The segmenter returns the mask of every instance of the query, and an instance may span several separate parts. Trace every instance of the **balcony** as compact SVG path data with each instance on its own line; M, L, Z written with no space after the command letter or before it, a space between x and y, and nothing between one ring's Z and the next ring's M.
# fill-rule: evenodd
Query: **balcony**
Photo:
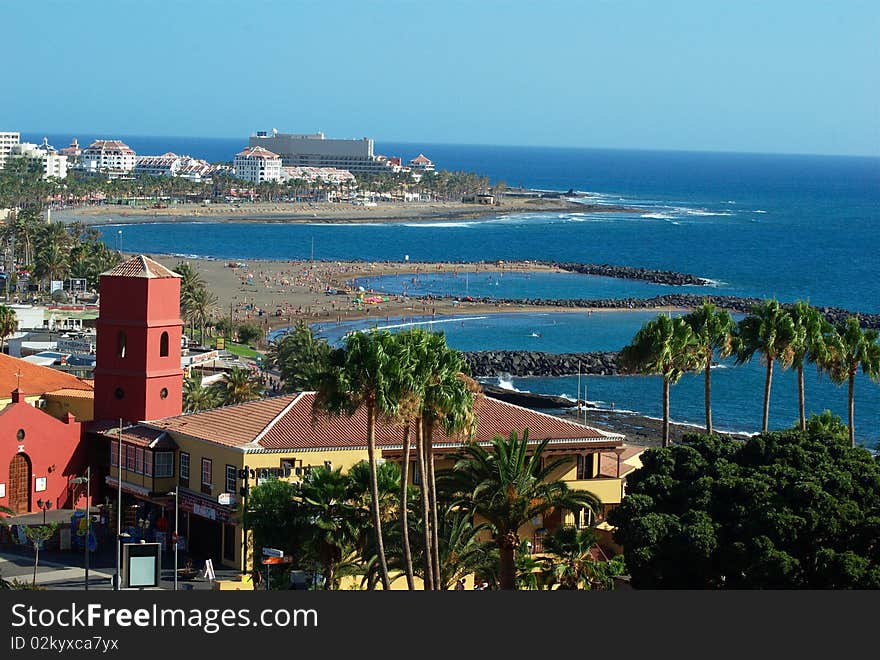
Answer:
M600 478L576 480L570 480L564 481L571 490L581 490L590 492L597 496L603 504L620 504L622 497L622 479L618 478L610 478L600 477Z

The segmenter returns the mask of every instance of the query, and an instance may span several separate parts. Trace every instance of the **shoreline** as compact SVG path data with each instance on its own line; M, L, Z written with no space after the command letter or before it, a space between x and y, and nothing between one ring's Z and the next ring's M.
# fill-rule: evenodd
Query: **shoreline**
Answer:
M456 221L519 213L566 212L589 213L641 213L641 208L573 201L573 199L589 200L589 196L573 198L536 198L516 199L506 198L496 205L455 202L383 202L373 206L362 206L341 202L336 203L324 202L316 203L284 202L201 205L188 203L160 209L119 205L100 205L72 207L53 210L51 219L65 223L80 222L87 225L105 225L192 222L251 223L288 223L292 224L321 223L331 224L417 222Z

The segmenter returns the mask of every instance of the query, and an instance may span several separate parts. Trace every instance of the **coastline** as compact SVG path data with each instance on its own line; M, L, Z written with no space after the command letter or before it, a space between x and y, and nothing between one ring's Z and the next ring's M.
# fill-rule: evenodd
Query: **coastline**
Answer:
M314 203L284 202L223 204L182 204L160 209L119 205L100 205L75 207L53 210L51 219L65 223L80 222L87 225L192 222L253 223L275 222L282 223L376 223L456 221L519 213L568 212L588 213L601 212L642 212L639 208L609 205L591 204L588 197L573 198L506 198L496 205L455 202L384 202L371 206L360 206L349 203ZM579 198L586 201L570 201Z

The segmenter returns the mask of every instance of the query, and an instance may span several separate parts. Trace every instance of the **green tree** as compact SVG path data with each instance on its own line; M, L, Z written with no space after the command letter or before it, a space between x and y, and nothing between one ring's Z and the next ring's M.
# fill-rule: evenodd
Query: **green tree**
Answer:
M553 583L557 584L559 589L568 590L613 590L613 578L624 573L625 566L620 555L611 560L595 558L592 553L603 554L597 544L598 537L593 529L578 529L572 526L561 526L544 538L544 552L550 555L547 560L547 570L551 577Z
M854 409L854 397L855 377L859 369L869 378L875 381L880 380L880 344L878 344L878 331L870 329L862 329L857 317L850 317L842 324L836 327L835 331L828 336L829 348L829 372L832 380L837 384L848 383L848 419L850 444L855 448Z
M32 546L35 554L34 568L32 585L36 588L36 580L39 557L40 550L45 542L53 537L60 524L56 522L39 525L24 525L23 529L25 536Z
M271 345L267 354L267 363L279 370L286 392L318 390L329 364L330 348L325 340L315 338L309 326L304 321L299 321L291 332L286 334Z
M219 406L221 403L220 391L216 387L210 386L206 387L202 386L202 376L192 375L183 382L183 406L184 412L191 413L211 409Z
M790 314L775 300L768 300L753 307L751 314L739 322L735 339L738 365L750 361L758 353L766 366L762 426L762 432L768 431L771 390L774 364L779 359L783 365L792 363L793 343L795 339L795 328Z
M643 467L628 476L627 493L621 504L609 513L608 521L616 527L615 540L625 548L625 562L635 588L880 588L880 557L876 540L880 537L880 464L866 448L851 448L845 436L827 430L809 420L806 433L797 429L760 434L745 441L720 440L717 436L687 436L683 443L669 448L647 450L641 457Z
M697 344L702 352L704 371L704 388L706 432L711 435L713 431L711 405L711 371L712 363L716 353L722 358L732 355L735 324L729 313L725 310L719 310L711 303L705 302L702 306L683 317L690 327L694 335Z
M246 368L234 367L225 375L224 381L214 386L218 388L223 405L231 405L255 400L262 397L264 388L257 374Z
M513 431L507 440L497 435L492 441L491 450L476 444L467 445L453 456L456 462L453 468L443 473L443 479L458 497L458 504L463 510L486 521L493 534L493 539L498 547L500 584L502 589L516 589L515 553L520 544L518 529L533 518L558 509L577 510L587 507L598 513L601 504L597 496L585 491L571 490L565 482L550 478L554 471L570 459L543 459L548 440L539 441L530 450L527 428L520 440Z
M261 480L258 485L250 487L246 502L248 512L240 511L253 535L252 550L266 546L281 549L287 554L297 555L307 531L308 523L300 513L300 508L296 501L299 495L299 489L296 485L280 479L270 478Z
M698 340L694 335L689 324L682 318L672 319L664 315L660 315L655 319L646 323L634 337L632 343L622 349L620 356L621 365L627 370L640 372L646 374L658 374L662 376L663 390L663 410L662 443L664 447L669 446L669 427L670 411L669 396L671 384L677 383L685 372L703 365L700 357Z
M799 407L799 421L801 430L806 430L805 392L804 379L804 366L808 363L815 363L821 370L828 362L830 356L826 339L833 329L818 310L810 306L808 302L798 300L789 311L793 324L794 334L789 353L790 366L794 367L797 371Z
M237 334L239 342L248 345L254 345L262 337L263 333L259 325L252 323L246 323L238 325Z
M370 333L353 333L347 337L344 348L331 352L329 368L318 390L314 405L316 414L344 415L351 417L363 405L367 416L366 436L370 471L371 515L383 589L388 591L390 584L382 534L376 466L375 426L378 418L393 417L399 405L399 394L392 385L400 380L390 376L391 372L399 367L393 359L392 336L387 331Z
M0 305L0 353L5 352L4 347L5 339L16 331L18 326L17 323L16 313L13 309L4 305Z

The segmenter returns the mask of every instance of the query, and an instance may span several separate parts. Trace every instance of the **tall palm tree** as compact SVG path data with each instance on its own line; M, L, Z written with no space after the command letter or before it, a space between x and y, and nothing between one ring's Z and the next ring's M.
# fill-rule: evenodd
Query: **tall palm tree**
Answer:
M688 323L682 318L672 319L664 315L660 315L654 319L644 324L634 337L632 342L621 351L620 360L623 367L630 372L634 370L646 374L658 374L662 376L663 386L663 406L662 447L669 447L670 385L678 382L684 373L702 365L702 357L699 351L699 344Z
M704 386L706 433L711 435L713 431L711 404L711 367L716 351L721 358L729 357L733 350L733 339L735 324L729 313L725 310L719 310L712 304L707 301L701 306L683 317L690 327L698 344L701 349L704 362Z
M382 533L376 465L375 425L378 419L393 417L399 406L399 393L393 385L401 381L390 374L399 367L394 359L393 338L387 331L369 333L354 333L348 336L343 349L338 349L331 354L329 369L318 390L314 405L316 417L322 413L351 416L363 405L367 415L367 445L370 470L371 515L383 589L391 589Z
M211 292L206 287L202 287L195 290L187 298L187 306L193 322L200 330L201 343L205 345L205 329L212 312L215 310L218 300L217 296Z
M439 585L439 541L436 531L439 525L438 518L437 491L432 441L435 428L440 428L448 436L457 435L469 440L475 431L476 418L474 412L475 395L479 388L466 374L468 367L461 353L447 347L444 335L437 333L429 333L419 358L423 365L417 369L424 381L421 397L421 427L425 470L422 488L427 490L429 507L429 522L434 585Z
M15 310L5 305L0 305L0 353L4 353L4 344L6 337L14 333L18 328Z
M783 365L791 363L792 344L795 338L795 328L790 314L775 300L767 300L753 307L751 314L739 322L735 339L738 365L750 361L757 352L766 366L762 427L762 432L768 432L770 399L774 364L777 359L781 361Z
M237 367L233 367L226 375L224 383L218 385L223 405L230 405L255 400L262 397L264 388L258 376L248 369Z
M878 344L878 331L870 329L861 329L858 317L849 317L846 322L836 327L836 331L829 336L830 374L832 379L836 384L848 383L848 413L849 435L851 446L855 448L854 411L854 392L855 376L860 368L866 376L875 381L880 380L880 344Z
M823 364L827 362L829 357L826 339L832 328L821 313L804 301L797 301L789 311L794 328L794 336L789 353L790 365L797 369L799 406L799 426L802 431L806 430L805 394L804 377L804 365L808 362L816 363L821 369Z
M592 529L580 529L570 526L562 526L544 538L544 551L553 557L548 563L553 579L561 590L595 589L608 590L613 589L613 576L622 574L624 567L621 556L616 560L611 561L595 559L593 555L593 548L597 546L598 537Z
M554 471L570 459L542 460L548 440L539 441L531 450L528 446L528 430L525 429L521 440L513 430L507 440L497 435L492 441L491 450L477 444L469 444L452 456L457 461L452 469L443 473L443 479L448 482L452 491L459 494L458 504L464 510L485 520L492 530L499 553L500 584L502 589L516 589L515 552L520 543L518 530L534 517L559 509L574 510L588 507L597 513L602 503L594 494L584 491L571 490L565 482L550 478Z

